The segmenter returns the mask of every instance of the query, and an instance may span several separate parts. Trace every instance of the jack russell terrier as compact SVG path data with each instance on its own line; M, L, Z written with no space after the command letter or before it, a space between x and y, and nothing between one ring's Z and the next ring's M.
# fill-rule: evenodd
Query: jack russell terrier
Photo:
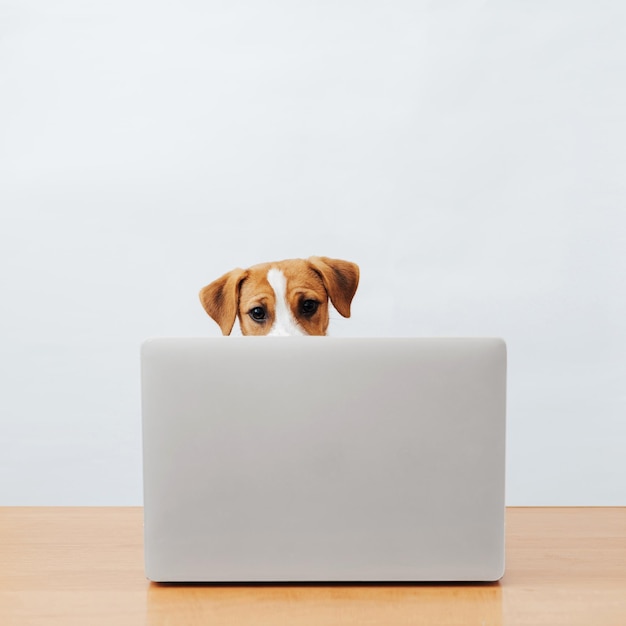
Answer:
M301 335L325 335L329 323L328 298L343 317L350 317L350 306L359 282L359 267L355 263L324 257L311 257L307 259L295 259L256 265L248 269L235 269L203 288L199 294L202 305L210 317L218 323L223 335L229 335L238 316L242 335L271 335L278 336Z

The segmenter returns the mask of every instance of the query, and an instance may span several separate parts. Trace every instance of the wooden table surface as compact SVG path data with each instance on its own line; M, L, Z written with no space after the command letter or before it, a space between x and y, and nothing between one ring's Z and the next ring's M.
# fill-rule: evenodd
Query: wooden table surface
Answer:
M626 626L626 508L509 508L507 512L507 570L504 578L497 584L277 585L159 585L147 582L143 574L142 508L9 508L0 508L0 626L63 625L215 625L321 626L326 624L477 625Z

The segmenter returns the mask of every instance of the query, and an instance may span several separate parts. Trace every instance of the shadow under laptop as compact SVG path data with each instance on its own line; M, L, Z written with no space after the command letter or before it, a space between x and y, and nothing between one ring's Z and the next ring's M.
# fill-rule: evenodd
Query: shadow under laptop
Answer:
M401 583L296 583L210 584L150 583L147 590L147 623L151 626L162 626L175 623L195 624L220 623L230 624L247 623L280 625L311 624L348 624L409 623L413 625L454 624L476 624L482 626L502 625L502 591L500 583Z

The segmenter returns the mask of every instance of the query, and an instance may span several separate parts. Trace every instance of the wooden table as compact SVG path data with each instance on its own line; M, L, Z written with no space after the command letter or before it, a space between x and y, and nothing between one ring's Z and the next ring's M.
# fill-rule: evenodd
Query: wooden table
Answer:
M507 572L498 584L271 585L155 585L143 578L142 508L0 508L0 625L113 625L225 625L252 624L260 626L347 624L476 625L626 626L626 508L513 508L507 510Z

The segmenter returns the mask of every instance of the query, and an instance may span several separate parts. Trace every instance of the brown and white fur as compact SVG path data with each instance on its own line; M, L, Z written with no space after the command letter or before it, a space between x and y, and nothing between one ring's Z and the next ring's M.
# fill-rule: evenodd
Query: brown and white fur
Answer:
M307 259L294 259L256 265L247 269L234 269L200 290L200 300L205 310L219 325L223 335L230 335L238 316L242 335L325 335L329 324L329 298L336 310L344 317L350 317L350 306L359 283L359 267L351 262L323 257L311 257Z

